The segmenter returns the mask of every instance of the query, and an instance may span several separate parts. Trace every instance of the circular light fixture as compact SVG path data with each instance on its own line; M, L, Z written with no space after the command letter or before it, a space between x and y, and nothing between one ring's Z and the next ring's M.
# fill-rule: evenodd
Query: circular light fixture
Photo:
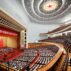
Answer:
M47 21L56 19L61 17L63 13L65 16L64 12L65 13L70 6L71 2L70 4L69 0L22 0L23 6L24 8L27 13L27 14L32 21L43 22L41 23L46 22L47 24Z
M48 2L44 2L42 8L44 11L49 12L55 10L58 6L58 1L46 1Z
M49 0L42 2L39 7L40 11L41 12L45 14L49 14L57 12L62 6L62 0L58 1L59 0Z

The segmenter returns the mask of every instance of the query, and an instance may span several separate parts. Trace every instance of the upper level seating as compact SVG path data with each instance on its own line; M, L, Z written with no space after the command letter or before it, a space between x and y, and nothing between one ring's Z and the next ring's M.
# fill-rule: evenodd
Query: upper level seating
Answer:
M68 55L66 53L65 55L61 55L61 56L58 60L53 66L54 67L52 67L47 71L67 71L68 59Z
M43 42L46 41L46 42L56 42L56 43L60 43L64 45L64 48L65 48L66 52L69 52L70 53L71 52L71 33L68 34L63 36L58 36L59 37L49 38L49 39L40 40L40 41L43 41ZM57 61L55 65L53 66L53 68L50 69L49 71L58 71L59 70L59 71L66 71L67 65L68 65L68 55L65 54L65 55L63 55L61 58L59 58L59 61ZM60 69L59 67L61 67ZM66 56L64 57L64 56ZM62 62L62 61L64 61ZM61 64L61 66L60 65ZM62 60L62 61L61 60ZM58 68L57 67L58 67ZM54 68L55 68L55 69ZM56 68L57 68L57 69ZM56 69L56 70L55 70Z
M42 40L39 41L43 41L44 43L44 41L49 42L54 42L63 43L64 42L64 38L60 36L58 37L50 38Z
M71 39L68 39L64 42L65 48L67 51L67 52L71 52Z
M71 45L71 33L66 34L68 35L59 36L51 38L40 40L38 41L49 42L54 42L64 44L66 51L69 51L70 53Z

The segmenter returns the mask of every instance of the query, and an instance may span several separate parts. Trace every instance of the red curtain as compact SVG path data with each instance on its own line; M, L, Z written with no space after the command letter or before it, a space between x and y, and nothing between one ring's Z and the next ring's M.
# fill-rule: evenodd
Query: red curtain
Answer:
M0 38L0 48L4 47L3 46L3 40L4 39Z

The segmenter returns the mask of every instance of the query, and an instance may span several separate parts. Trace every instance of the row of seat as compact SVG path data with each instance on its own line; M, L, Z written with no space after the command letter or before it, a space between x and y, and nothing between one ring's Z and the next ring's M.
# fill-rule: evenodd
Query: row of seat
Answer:
M22 69L25 70L25 68L29 65L30 67L30 65L36 57L39 51L39 56L36 62L37 63L33 63L35 64L30 68L30 71L33 71L43 66L44 65L45 65L50 62L57 52L50 48L53 47L54 49L56 48L56 50L58 49L55 47L54 46L50 46L49 48L49 46L47 47L43 46L45 47L38 48L34 48L24 49L24 52L18 57L10 61L9 62L9 66L12 68L16 69L17 71L21 71ZM8 62L6 62L5 63L8 67Z
M13 48L1 48L0 51L0 55L3 55L13 51Z
M44 41L42 42L47 41L54 42L63 44L66 51L70 53L71 51L71 34L67 34L67 35L55 37L53 38L42 40L40 41ZM65 55L67 57L65 57L63 63L62 61L62 66L59 71L66 71L67 66L68 62L68 55ZM55 67L48 71L56 71L52 69L56 68L61 60L63 60L62 58L59 58L60 61L58 61L55 63L58 63L54 66ZM63 55L63 56L64 56L64 55Z
M34 71L38 69L39 68L40 68L44 65L45 65L50 62L56 53L51 50L47 47L44 47L36 49L40 52L40 55L37 61L32 67L30 70L30 71ZM51 46L50 47L51 49Z
M36 49L25 49L23 53L20 55L22 56L20 56L17 58L16 58L13 60L9 62L9 66L19 71L23 69L25 69L25 67L31 63L35 58L37 56L37 52ZM8 65L7 62L6 65Z
M70 53L71 49L70 51L71 47L71 34L69 32L67 35L59 36L55 37L42 40L39 40L44 42L44 41L48 42L46 41L50 42L54 42L64 44L66 51L70 50L69 51Z
M0 51L0 61L2 61L5 57L9 56L6 54L10 54L8 53L13 52L14 49L12 48L1 48Z
M18 49L8 48L4 48L0 49L0 62L7 61L9 61L16 58L18 55L22 53L23 52L16 50Z

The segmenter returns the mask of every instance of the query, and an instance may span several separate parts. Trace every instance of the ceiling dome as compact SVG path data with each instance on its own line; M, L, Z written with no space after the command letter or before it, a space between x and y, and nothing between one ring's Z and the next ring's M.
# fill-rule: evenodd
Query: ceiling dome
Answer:
M50 0L48 1L42 2L39 7L40 7L40 10L45 13L51 13L60 8L62 4L62 1Z
M65 12L70 5L71 1L70 3L70 0L22 0L23 5L26 11L31 18L35 20L43 22L44 21L48 22L46 21L54 19L56 18Z
M43 11L50 12L54 10L58 7L58 2L56 1L47 1L46 3L45 1L41 7Z

